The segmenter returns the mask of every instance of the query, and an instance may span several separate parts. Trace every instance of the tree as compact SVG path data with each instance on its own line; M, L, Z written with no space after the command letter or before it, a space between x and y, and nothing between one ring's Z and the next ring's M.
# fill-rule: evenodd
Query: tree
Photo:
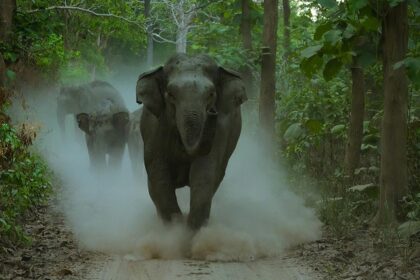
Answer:
M198 14L204 8L216 1L211 1L200 4L192 0L162 0L161 5L155 5L153 16L154 17L153 21L156 26L159 26L159 32L153 32L154 39L158 42L172 43L176 45L176 51L182 53L186 53L187 49L187 36L191 29L195 27L194 20ZM166 25L175 25L175 32L174 32ZM173 21L169 23L164 19L169 16ZM158 13L159 9L163 16ZM172 39L173 35L175 35L175 39Z
M358 165L360 160L360 152L363 135L363 125L365 105L365 84L363 70L355 57L351 66L351 78L352 82L350 123L348 133L348 138L345 152L344 167L346 175L350 178L353 178L354 172Z
M284 36L283 40L284 52L284 57L286 61L288 60L288 56L290 51L290 13L291 13L289 0L283 0L283 14L284 32L283 30Z
M243 48L248 52L252 52L252 32L251 34L252 26L250 10L250 0L242 0L241 3L242 12L241 19L240 31L242 39ZM246 84L247 89L249 89L249 94L252 95L254 91L253 88L254 83L253 78L252 70L248 64L242 67L242 71L243 78Z
M153 26L150 21L150 12L151 8L150 5L151 0L144 0L144 14L147 24L147 66L150 67L153 65L154 55L153 35Z
M274 134L275 98L276 83L275 85L277 40L278 12L278 0L264 0L264 17L263 38L263 42L261 58L261 77L260 100L259 115L260 113L260 125L270 142L273 140Z
M16 9L16 0L3 0L1 1L0 2L0 41L2 41L7 43L10 41L10 37L13 31L13 22Z
M384 113L382 121L381 136L381 159L380 192L379 209L377 215L377 222L380 224L387 224L392 223L396 220L399 210L399 201L407 192L407 113L408 87L405 67L395 67L396 63L403 61L407 52L408 42L408 34L407 1L402 1L393 7L386 4L386 13L382 21L383 59L384 91Z

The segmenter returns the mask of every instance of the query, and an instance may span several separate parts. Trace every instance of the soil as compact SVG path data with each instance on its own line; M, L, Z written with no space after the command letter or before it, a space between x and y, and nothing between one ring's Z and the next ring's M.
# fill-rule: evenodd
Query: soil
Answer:
M17 279L91 279L112 280L122 279L269 279L344 279L348 280L377 279L420 279L420 257L417 240L413 240L412 244L405 246L400 245L392 248L384 245L384 240L375 239L376 233L367 229L355 231L348 234L346 238L336 238L325 228L324 237L320 240L294 248L281 257L247 262L211 262L185 259L181 260L140 260L132 259L128 256L115 256L86 251L79 247L69 228L65 225L63 216L53 204L35 209L26 222L24 229L32 238L30 246L14 247L10 245L0 244L0 280Z
M414 280L420 279L420 238L413 237L408 243L401 240L396 240L393 234L389 232L389 236L382 235L375 229L366 227L365 229L354 230L346 234L346 237L341 238L337 238L332 235L328 228L325 228L322 239L312 243L299 246L294 252L294 256L306 263L314 270L326 276L326 279L365 280L395 280L393 279Z
M187 259L175 260L163 260L159 259L145 260L136 260L126 256L109 255L87 251L79 248L77 242L71 232L70 228L65 225L63 216L57 207L51 206L36 208L25 222L24 231L31 236L32 242L27 246L17 247L1 244L0 253L0 280L43 279L47 280L64 279L99 279L103 280L130 279L226 279L282 279L286 280L305 279L324 279L302 263L293 254L287 253L283 257L246 262L212 262Z
M30 245L26 246L15 247L8 244L0 244L0 280L42 279L48 280L62 279L85 279L84 276L91 268L92 263L102 255L86 251L79 249L74 239L70 230L64 223L63 217L55 207L51 206L35 208L25 222L24 231L30 236L31 240Z

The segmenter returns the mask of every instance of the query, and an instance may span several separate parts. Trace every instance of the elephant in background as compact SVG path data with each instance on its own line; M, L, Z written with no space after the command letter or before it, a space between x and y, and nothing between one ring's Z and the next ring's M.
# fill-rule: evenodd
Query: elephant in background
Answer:
M87 85L83 85L81 86L62 86L59 93L57 97L57 120L61 133L64 138L65 134L65 120L68 115L71 115L75 117L78 113L85 112L89 111L91 106L90 101L91 88Z
M125 104L119 93L107 82L97 80L92 82L76 86L62 86L57 97L57 120L62 134L64 137L65 129L65 117L72 114L75 118L78 113L88 113L94 110L103 99L109 98L121 104Z
M143 105L137 109L130 114L130 118L128 128L128 138L127 145L133 173L133 174L137 179L143 175L143 142L140 131L140 125L141 117L143 109Z
M136 88L137 103L144 103L143 113L141 120L141 133L144 143L144 160L148 178L148 190L160 217L167 222L182 214L176 199L175 189L186 186L190 186L190 212L188 216L187 223L191 229L196 230L205 225L209 218L212 199L224 176L229 159L235 148L240 135L242 122L240 105L247 100L244 83L237 73L217 65L213 59L205 55L190 57L184 54L177 54L168 60L165 65L154 70L140 75Z
M129 117L129 113L119 92L108 83L101 81L96 81L89 84L91 105L89 109L81 112L76 115L79 128L84 132L91 166L95 170L104 170L107 166L111 169L118 169L121 165L125 147L127 140Z

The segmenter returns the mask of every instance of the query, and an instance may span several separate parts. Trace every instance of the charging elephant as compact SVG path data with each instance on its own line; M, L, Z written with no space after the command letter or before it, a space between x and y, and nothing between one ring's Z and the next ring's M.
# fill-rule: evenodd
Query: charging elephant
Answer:
M65 118L69 115L76 117L77 114L82 113L88 113L95 109L98 103L102 100L108 98L114 99L116 102L124 104L122 98L116 90L111 85L103 81L97 80L89 83L76 86L62 86L57 97L57 120L63 137L65 133Z
M87 84L82 86L61 86L59 94L57 97L57 120L62 136L65 137L65 120L68 115L76 116L79 113L89 111L90 105L91 107L90 100L91 89Z
M100 81L96 81L89 84L91 105L89 109L81 112L77 114L77 122L80 129L84 132L91 165L94 170L102 170L107 167L111 170L118 169L121 165L122 158L127 140L129 117L129 113L119 92L108 83ZM108 162L106 158L108 154Z
M141 121L141 132L144 143L144 160L148 178L148 185L149 193L157 209L159 216L165 221L170 221L181 214L174 189L186 186L190 186L190 211L187 221L189 227L195 230L206 224L209 218L212 199L224 176L228 161L236 146L241 130L241 114L240 105L247 100L244 83L237 73L217 65L213 59L205 55L190 57L184 54L178 54L170 58L165 65L154 70L140 75L136 88L137 102L145 104Z
M128 139L127 143L129 155L134 176L138 178L143 175L143 143L140 131L140 127L141 115L143 110L143 106L140 107L130 114L130 118L128 128Z

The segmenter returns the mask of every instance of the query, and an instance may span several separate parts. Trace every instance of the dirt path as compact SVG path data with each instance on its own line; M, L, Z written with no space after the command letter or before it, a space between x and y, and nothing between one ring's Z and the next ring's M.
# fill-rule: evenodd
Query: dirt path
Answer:
M248 262L214 262L191 260L136 260L126 256L111 256L99 253L89 252L79 248L70 229L65 225L63 216L54 205L37 209L28 217L24 230L32 236L32 244L27 247L15 247L0 243L0 280L47 279L51 280L60 279L117 280L145 279L149 280L196 279L201 279L205 280L214 279L222 280L226 279L280 279L284 280L307 279L323 279L315 275L314 271L302 264L298 257L289 255L273 259L267 259Z
M194 280L198 279L203 280L233 280L237 279L250 280L258 279L265 280L277 279L288 280L323 279L316 275L308 269L298 265L296 259L288 257L269 259L243 263L233 262L214 262L190 260L154 260L132 261L117 257L104 263L103 267L99 267L90 273L87 279L114 280L132 280L136 279L159 280L168 280L177 279Z

